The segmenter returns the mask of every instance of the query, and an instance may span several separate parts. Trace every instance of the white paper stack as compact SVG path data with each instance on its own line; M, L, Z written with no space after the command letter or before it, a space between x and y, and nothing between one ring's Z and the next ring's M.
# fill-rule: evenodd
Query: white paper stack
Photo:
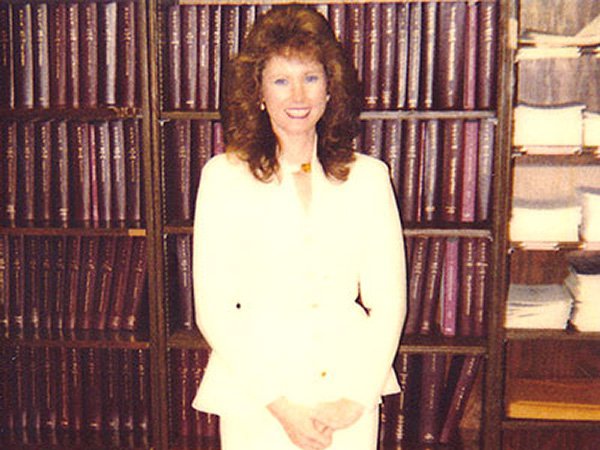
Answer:
M597 154L600 150L600 113L595 113L587 111L584 111L583 116L583 145L587 147L592 147Z
M572 298L566 288L560 284L544 284L538 285L510 284L509 289L505 324L505 328L565 329L570 316L572 305Z
M570 265L569 270L570 272L564 282L574 299L573 312L572 311L571 323L580 331L600 331L600 253L596 252L579 253L569 258Z
M582 198L582 211L581 234L581 238L585 241L586 247L591 248L600 247L600 190L582 190L581 196Z
M562 242L579 242L579 227L581 220L581 209L580 205L557 206L532 203L528 204L520 204L518 200L514 200L510 223L510 241L526 243L530 247L536 247L536 242L538 247L545 247Z

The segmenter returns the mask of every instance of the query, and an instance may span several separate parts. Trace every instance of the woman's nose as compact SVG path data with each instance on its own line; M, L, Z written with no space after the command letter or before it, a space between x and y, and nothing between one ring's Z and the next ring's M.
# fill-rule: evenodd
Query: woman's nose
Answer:
M292 86L292 100L296 102L300 102L304 101L305 97L305 90L303 85L299 82L295 82Z

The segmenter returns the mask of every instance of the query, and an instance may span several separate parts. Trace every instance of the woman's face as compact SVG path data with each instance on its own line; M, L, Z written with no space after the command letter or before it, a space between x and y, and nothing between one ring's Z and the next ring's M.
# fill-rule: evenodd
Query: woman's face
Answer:
M275 136L282 138L288 136L314 133L317 123L324 113L328 99L326 74L322 64L313 60L301 59L297 57L273 56L267 62L262 74L262 99L266 107Z

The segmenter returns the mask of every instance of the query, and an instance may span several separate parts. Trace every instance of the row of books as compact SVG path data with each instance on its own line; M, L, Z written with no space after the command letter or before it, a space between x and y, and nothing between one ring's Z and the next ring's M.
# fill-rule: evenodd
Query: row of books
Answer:
M219 449L219 421L218 416L198 411L192 408L191 404L202 379L208 356L208 351L204 349L184 349L174 348L169 351L169 363L171 371L171 383L169 408L170 426L171 433L170 438L171 442L179 448Z
M84 237L78 236L56 237L44 236L0 235L0 324L4 329L49 331L56 330L137 330L145 322L142 318L146 296L147 272L146 238L120 237Z
M356 150L384 160L388 164L398 199L400 200L402 217L405 223L473 223L489 221L494 153L495 119L370 119L363 121L362 132L354 143ZM172 221L189 221L193 216L193 203L203 165L211 156L222 152L224 145L220 123L207 120L173 120L165 123L163 133L165 154L164 165L167 196L167 218Z
M341 42L364 84L364 109L490 109L494 108L496 66L495 51L497 35L496 2L441 2L342 4L321 4L315 6L330 22L335 34ZM270 7L247 5L173 5L163 10L164 104L165 109L219 109L220 79L225 62L237 54L258 15Z
M466 413L471 394L475 392L476 383L479 369L482 363L482 357L478 355L449 355L437 353L430 353L419 355L399 354L396 363L396 370L403 389L400 394L385 397L381 410L380 448L395 448L403 442L419 442L423 444L454 444L458 442L458 436L463 434L460 429L468 427ZM475 441L473 448L479 447Z
M408 252L408 313L405 329L406 334L420 334L425 335L438 333L445 336L483 336L485 327L485 307L488 275L490 241L485 238L426 237L406 237L406 244Z
M0 108L96 107L100 105L116 105L132 107L137 103L139 84L138 46L140 42L136 17L137 9L135 0L98 2L54 2L16 3L3 0L0 4Z
M7 226L53 226L141 226L143 218L142 170L139 121L135 119L89 122L75 120L13 121L0 121L0 221Z
M0 382L1 427L0 442L39 445L58 445L63 434L84 436L88 434L100 439L119 442L119 449L126 445L127 439L118 439L128 434L148 437L150 425L150 397L149 380L150 370L147 350L79 348L18 346L0 348L2 359ZM97 448L108 448L108 444Z

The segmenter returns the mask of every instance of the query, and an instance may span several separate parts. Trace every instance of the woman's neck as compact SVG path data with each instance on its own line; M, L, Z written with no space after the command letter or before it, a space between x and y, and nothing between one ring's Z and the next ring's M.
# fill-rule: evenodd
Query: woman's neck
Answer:
M298 165L310 162L312 158L313 153L317 137L316 133L311 133L313 134L300 136L286 137L283 139L278 139L278 148L279 146L278 156L279 160L291 165Z

